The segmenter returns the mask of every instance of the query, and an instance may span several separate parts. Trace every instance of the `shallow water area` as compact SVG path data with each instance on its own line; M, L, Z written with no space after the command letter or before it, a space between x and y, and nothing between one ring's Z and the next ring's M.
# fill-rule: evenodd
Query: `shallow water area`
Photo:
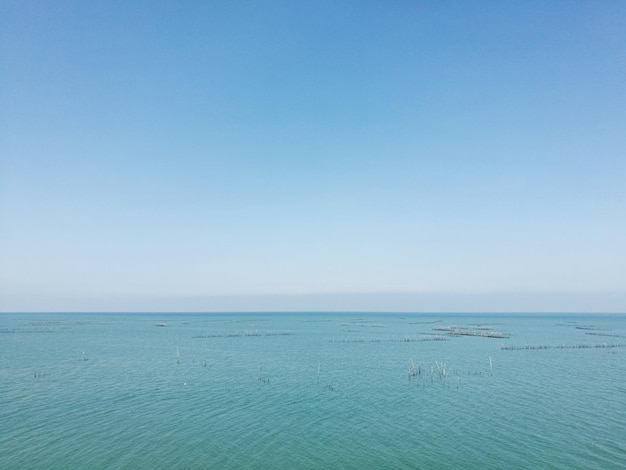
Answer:
M263 314L4 314L0 318L0 468L568 468L624 468L626 456L626 316L614 315L431 315L342 313L338 314Z

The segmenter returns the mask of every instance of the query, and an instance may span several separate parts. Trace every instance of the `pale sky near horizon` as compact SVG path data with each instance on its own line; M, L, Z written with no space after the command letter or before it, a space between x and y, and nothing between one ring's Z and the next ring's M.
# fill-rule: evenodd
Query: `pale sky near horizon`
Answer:
M0 1L0 311L267 310L524 311L626 312L626 1L441 2L437 1L55 1Z

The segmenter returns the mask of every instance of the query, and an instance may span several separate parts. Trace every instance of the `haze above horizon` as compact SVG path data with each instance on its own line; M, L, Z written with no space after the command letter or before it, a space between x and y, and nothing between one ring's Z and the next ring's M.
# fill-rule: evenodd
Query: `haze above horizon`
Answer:
M626 2L397 2L349 1L169 2L161 1L89 2L0 2L0 312L47 311L215 311L302 310L598 312L626 312L626 27Z

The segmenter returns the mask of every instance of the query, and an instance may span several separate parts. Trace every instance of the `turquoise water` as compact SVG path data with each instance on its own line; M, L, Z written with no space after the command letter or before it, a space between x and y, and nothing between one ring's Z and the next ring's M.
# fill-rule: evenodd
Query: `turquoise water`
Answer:
M160 314L0 315L0 468L269 468L460 468L597 469L626 468L626 316L543 316L352 314Z

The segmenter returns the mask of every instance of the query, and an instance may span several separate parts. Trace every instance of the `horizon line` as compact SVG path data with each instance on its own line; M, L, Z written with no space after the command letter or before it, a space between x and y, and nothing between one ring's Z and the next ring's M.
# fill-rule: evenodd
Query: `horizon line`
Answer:
M580 311L482 311L473 310L463 311L458 310L434 311L408 311L386 310L298 310L291 310L170 310L78 310L74 311L62 310L4 311L0 311L0 315L23 314L27 315L34 314L204 314L208 315L213 314L358 314L390 314L413 315L454 315L458 314L481 315L626 315L626 311L620 312L606 311L602 312Z

